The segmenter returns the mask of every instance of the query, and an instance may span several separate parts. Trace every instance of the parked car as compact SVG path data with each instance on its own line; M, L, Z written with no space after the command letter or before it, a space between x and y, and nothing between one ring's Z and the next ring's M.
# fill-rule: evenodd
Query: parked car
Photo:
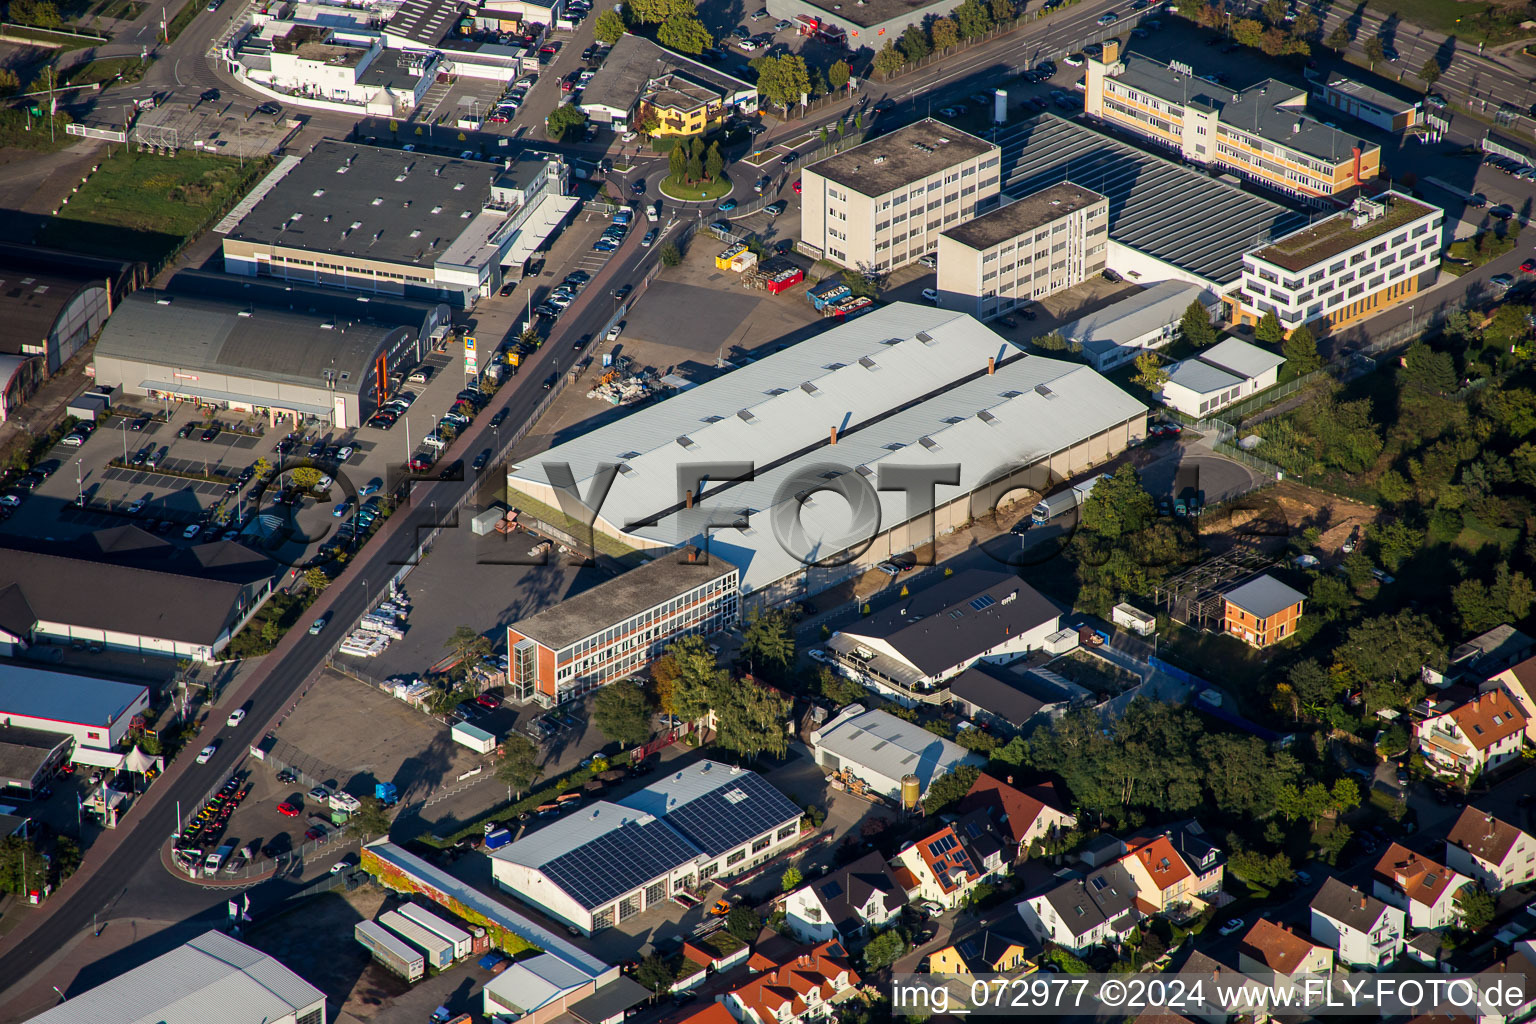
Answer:
M787 202L783 200L778 200L765 207L765 212L771 216L777 216L783 214L787 208Z
M1219 934L1224 937L1232 935L1240 931L1245 927L1245 923L1242 918L1235 918L1226 921L1219 929Z
M716 207L719 212L727 213L736 209L738 204L733 198L726 198Z
M283 802L278 805L277 809L282 816L293 817L297 817L301 812L302 808L290 802Z

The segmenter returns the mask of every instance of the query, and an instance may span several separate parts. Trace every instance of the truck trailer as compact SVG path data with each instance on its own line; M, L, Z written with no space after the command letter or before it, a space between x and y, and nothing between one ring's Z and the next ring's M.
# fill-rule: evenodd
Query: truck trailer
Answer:
M409 983L413 983L425 975L425 960L421 953L374 921L365 920L357 923L354 929L354 939L370 951L374 959Z
M397 909L399 914L452 943L455 959L462 959L469 956L473 951L473 938L469 933L422 907L414 904L404 904Z
M1110 474L1104 474L1057 492L1043 499L1034 506L1031 513L1031 521L1036 525L1042 525L1079 506L1085 501L1094 487L1100 480L1109 478Z
M454 943L394 911L381 914L377 922L424 952L428 966L441 970L454 962Z

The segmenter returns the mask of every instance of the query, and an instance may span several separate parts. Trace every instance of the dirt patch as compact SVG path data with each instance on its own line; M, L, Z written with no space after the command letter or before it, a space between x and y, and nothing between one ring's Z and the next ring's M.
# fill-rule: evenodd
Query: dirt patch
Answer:
M1320 557L1336 554L1342 545L1357 528L1363 533L1381 514L1378 508L1326 493L1293 481L1285 481L1264 493L1276 502L1295 533L1316 526L1321 532L1319 542L1311 553Z

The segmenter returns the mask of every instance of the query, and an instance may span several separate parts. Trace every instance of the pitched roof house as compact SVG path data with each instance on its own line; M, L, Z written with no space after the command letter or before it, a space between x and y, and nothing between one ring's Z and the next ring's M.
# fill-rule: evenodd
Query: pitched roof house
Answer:
M1285 975L1304 973L1330 973L1334 963L1334 952L1331 948L1315 943L1283 926L1261 917L1243 938L1239 946L1239 968L1245 973L1256 975L1271 973Z
M1128 838L1120 860L1136 883L1139 909L1146 914L1168 914L1180 918L1196 915L1204 910L1210 897L1221 890L1225 861L1220 850L1205 838L1204 829L1193 819L1155 831L1144 831Z
M1041 949L1037 941L1019 921L1004 921L965 936L929 955L929 972L933 974L951 974L965 976L988 974L1025 974L1034 972Z
M930 900L950 909L955 908L986 875L952 825L947 825L923 839L910 844L898 853L893 863L907 872L906 877L899 872L897 878L911 878L906 890L909 898Z
M1223 630L1254 646L1265 647L1293 633L1302 611L1306 596L1267 574L1262 574L1222 594L1224 605Z
M721 1001L734 1019L742 1024L791 1024L827 1016L831 1004L847 996L860 982L860 977L852 968L848 954L838 942L831 941L807 949L788 962L758 974L742 985L727 992Z
M1472 879L1394 842L1376 864L1373 892L1376 897L1407 912L1408 923L1416 929L1436 929L1454 925L1459 917L1456 895Z
M1521 661L1492 677L1492 681L1502 686L1521 709L1526 718L1526 736L1531 742L1536 743L1536 656Z
M804 942L822 942L835 938L851 939L884 927L897 917L907 901L905 893L884 857L877 852L872 852L791 893L785 900L786 924Z
M1536 840L1524 831L1485 812L1469 806L1462 813L1446 837L1446 863L1448 867L1477 880L1492 893L1536 879Z
M1439 771L1456 775L1467 775L1497 768L1519 756L1530 718L1512 695L1497 687L1478 694L1442 714L1434 715L1415 723L1414 732L1421 752L1429 763Z
M1335 951L1340 962L1361 968L1382 968L1391 964L1404 949L1405 913L1335 878L1330 877L1310 904L1312 937Z
M1017 907L1025 924L1040 941L1052 941L1078 954L1103 943L1118 943L1143 917L1135 902L1136 885L1122 865L1116 862L1097 869L1084 878L1068 880L1022 901Z
M1015 786L1011 775L1005 781L983 772L977 778L959 806L961 814L982 811L999 826L1010 842L1016 847L1015 857L1027 856L1030 843L1060 831L1076 827L1077 818L1064 809L1066 802L1050 781L1026 787Z

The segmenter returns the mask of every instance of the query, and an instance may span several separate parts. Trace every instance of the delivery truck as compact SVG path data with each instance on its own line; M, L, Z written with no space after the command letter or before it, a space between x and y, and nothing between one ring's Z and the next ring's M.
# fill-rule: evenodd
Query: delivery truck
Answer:
M1101 479L1108 479L1109 475L1105 474L1059 491L1043 499L1035 505L1031 513L1031 522L1036 525L1043 525L1076 508L1084 502L1094 487Z

